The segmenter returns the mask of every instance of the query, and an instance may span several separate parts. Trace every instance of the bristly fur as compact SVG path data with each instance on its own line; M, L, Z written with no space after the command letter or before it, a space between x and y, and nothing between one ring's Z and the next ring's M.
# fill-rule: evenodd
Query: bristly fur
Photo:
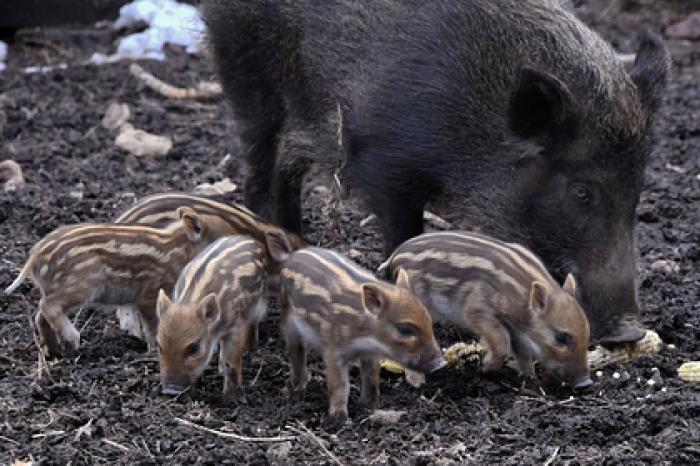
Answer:
M635 315L633 227L644 167L653 142L651 125L669 73L669 55L658 37L646 35L634 66L628 74L611 47L556 0L384 0L279 1L275 0L204 0L202 8L217 69L240 126L242 149L251 170L244 189L247 206L295 232L301 229L301 184L309 162L327 160L344 165L345 184L359 189L380 219L387 254L405 240L423 232L422 213L426 206L460 228L482 230L501 238L524 242L549 264L571 263L579 273L582 296L596 337L630 333L616 327L621 314ZM574 197L580 184L596 195L586 208ZM338 144L338 106L342 109L342 145Z

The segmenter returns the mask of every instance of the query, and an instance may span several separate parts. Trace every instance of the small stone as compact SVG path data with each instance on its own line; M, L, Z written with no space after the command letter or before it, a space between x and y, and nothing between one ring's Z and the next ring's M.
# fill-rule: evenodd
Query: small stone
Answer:
M597 376L595 377L602 378L603 376L603 371L599 371L601 370L597 371L596 371L595 375Z
M288 458L290 451L291 453L292 446L291 442L287 441L274 445L270 446L266 451L266 455L269 462L274 465L281 465L288 464L289 458Z
M4 189L6 192L15 191L17 187L24 184L25 182L22 170L19 164L13 160L10 159L0 162L0 180L5 180Z
M680 270L679 264L673 261L662 259L654 261L651 265L651 271L657 272L669 275L672 274L677 274Z
M111 131L119 129L130 117L130 109L127 104L117 103L110 103L101 122L103 127Z
M407 383L416 388L418 388L425 384L426 379L424 373L410 370L405 370L405 379Z
M665 33L667 37L678 39L683 39L696 40L700 39L700 10L689 15L684 19L666 28Z
M406 411L386 410L375 410L369 417L370 423L384 426L397 424L402 416L407 413Z
M612 376L615 379L620 379L621 377L620 373L618 372L614 372Z
M142 130L130 129L121 131L114 142L117 146L138 157L147 156L165 156L171 149L173 145L172 140L167 137L155 135Z
M222 180L212 184L208 183L203 183L197 186L194 191L195 193L207 196L211 196L224 194L235 191L237 189L237 185L231 182L229 178L226 178Z

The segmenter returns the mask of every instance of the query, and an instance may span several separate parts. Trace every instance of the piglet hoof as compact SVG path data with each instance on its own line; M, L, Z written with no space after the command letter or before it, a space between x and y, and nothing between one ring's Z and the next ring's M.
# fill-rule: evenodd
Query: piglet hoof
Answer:
M291 386L289 389L289 401L293 403L299 403L304 401L305 397L306 389L305 391L305 386L300 386Z
M324 422L324 429L329 432L336 432L348 425L352 423L348 418L348 412L340 411L333 414L329 414L326 418Z
M239 388L231 390L227 391L229 392L223 391L223 397L226 402L234 403L238 405L247 405L248 401L245 394L243 390Z
M382 402L381 404L381 400L379 396L365 396L360 399L361 404L370 410L375 410L381 408Z
M224 397L229 400L234 401L245 401L244 391L241 385L235 382L235 380L228 377L224 379L223 393Z

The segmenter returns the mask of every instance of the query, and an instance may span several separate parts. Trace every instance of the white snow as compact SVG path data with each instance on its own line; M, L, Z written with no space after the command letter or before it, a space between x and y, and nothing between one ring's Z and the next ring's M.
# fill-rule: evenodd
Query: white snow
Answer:
M125 58L141 58L162 60L166 57L163 50L164 44L183 45L188 53L197 53L199 49L199 41L204 30L204 24L195 6L178 2L174 0L136 0L121 7L119 17L112 26L117 29L142 21L148 24L148 28L144 31L127 36L120 40L115 54L110 56L99 53L92 54L91 62L98 63L112 62Z
M0 41L0 71L3 71L5 68L5 61L7 56L7 52L8 48L6 43L2 41Z

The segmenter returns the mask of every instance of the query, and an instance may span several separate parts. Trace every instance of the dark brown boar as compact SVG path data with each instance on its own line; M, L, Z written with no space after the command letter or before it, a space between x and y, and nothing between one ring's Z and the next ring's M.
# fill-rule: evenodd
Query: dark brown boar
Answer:
M560 282L570 272L579 278L579 294L595 339L610 343L638 340L644 334L639 327L635 277L635 215L645 166L654 140L652 125L669 72L669 55L658 36L645 34L631 70L627 71L611 47L556 0L387 0L342 0L283 2L268 0L204 0L203 11L218 72L239 124L243 153L251 168L245 187L246 205L297 232L300 227L300 194L303 175L310 161L331 160L345 168L340 176L363 193L381 222L387 255L405 240L423 232L423 210L427 206L462 230L480 230L501 239L523 243L543 259L552 275Z

